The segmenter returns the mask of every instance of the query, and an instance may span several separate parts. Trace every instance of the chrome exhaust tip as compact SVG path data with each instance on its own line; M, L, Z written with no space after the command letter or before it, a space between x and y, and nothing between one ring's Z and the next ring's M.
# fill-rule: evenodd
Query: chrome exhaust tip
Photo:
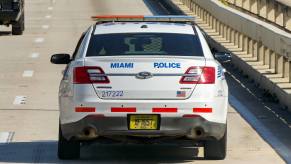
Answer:
M83 129L81 134L80 134L76 137L82 140L90 140L98 138L100 136L98 136L96 128L92 127L87 127Z
M188 138L191 139L196 139L204 136L205 133L203 129L199 127L197 128L192 128L189 134L185 136Z

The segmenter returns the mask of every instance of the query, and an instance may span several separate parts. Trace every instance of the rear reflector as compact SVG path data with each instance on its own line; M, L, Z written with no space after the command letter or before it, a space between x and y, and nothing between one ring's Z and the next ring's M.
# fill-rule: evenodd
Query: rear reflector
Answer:
M121 107L112 107L111 110L111 112L136 112L136 108L134 107L123 107L125 108Z
M193 112L204 113L212 113L212 108L193 108Z
M178 109L176 108L153 108L152 111L154 113L176 113Z
M95 112L96 111L95 107L76 107L75 110L75 112Z

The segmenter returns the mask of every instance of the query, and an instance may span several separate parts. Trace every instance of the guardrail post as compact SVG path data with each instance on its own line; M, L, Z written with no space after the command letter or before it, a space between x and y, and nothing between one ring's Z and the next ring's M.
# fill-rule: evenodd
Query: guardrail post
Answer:
M259 48L258 44L260 44L256 41L253 41L253 46L252 47L253 51L252 49L253 53L253 58L254 56L257 60L258 62L259 58L259 54L258 51L259 53L258 46Z
M276 70L276 55L274 51L270 50L269 54L270 52L270 67L268 68L275 70Z
M258 0L251 0L250 5L251 6L250 11L255 14L258 14Z
M209 15L209 25L212 29L213 27L213 17L210 13Z
M231 28L231 43L234 43L235 45L235 37L236 33L235 35L235 30Z
M284 26L284 20L283 9L283 5L279 4L281 3L276 2L276 6L275 4L276 8L275 14L276 16L276 24L281 25L279 26Z
M273 0L269 0L267 4L267 19L273 22L275 22L275 1Z
M270 55L270 49L269 49L266 47L265 46L263 52L264 50L264 65L268 65L270 69L270 58L271 60Z
M248 37L244 35L243 38L243 51L247 52L248 54L248 42L249 38Z
M223 25L220 21L219 26L219 34L222 35L223 35Z
M243 36L244 38L243 34L239 33L239 38L238 42L239 40L238 45L240 46L237 46L243 50Z
M253 41L250 37L248 40L248 48L247 52L248 54L252 54L252 57L254 57L253 54Z
M289 78L290 79L289 77L290 73L290 63L286 57L283 57L284 68L283 69L283 75L285 78Z
M259 7L259 16L264 17L262 18L267 18L267 4L266 0L260 0Z
M193 5L193 11L196 15L197 13L197 9L198 5L192 1Z
M235 2L235 6L240 7L242 7L242 0L236 0Z
M227 28L227 41L231 42L231 29L228 25Z
M220 24L219 20L216 20L216 30L220 35Z
M243 5L242 3L243 8L249 11L250 9L250 0L243 0Z
M237 45L239 48L239 32L237 31L235 31L235 43L234 41L235 45Z
M289 30L291 30L291 8L286 8L286 11L284 15L284 27Z
M206 16L207 24L210 25L210 15L207 11L206 13Z
M198 7L200 6L196 4L196 14L198 15L200 7Z
M276 73L284 75L283 74L283 59L284 57L279 54L276 54L276 58L275 56L276 62L275 61L276 65L276 67L274 68L276 68L275 71L276 69Z
M216 31L217 27L217 19L215 17L213 20L213 25L212 29L216 30L215 31L216 33L217 29Z
M224 23L223 26L222 33L223 39L224 37L227 41L227 27Z
M227 2L231 4L235 4L235 0L227 0Z
M261 43L263 42L259 42L258 45L258 61L263 62L264 65L265 57L265 48L263 44Z

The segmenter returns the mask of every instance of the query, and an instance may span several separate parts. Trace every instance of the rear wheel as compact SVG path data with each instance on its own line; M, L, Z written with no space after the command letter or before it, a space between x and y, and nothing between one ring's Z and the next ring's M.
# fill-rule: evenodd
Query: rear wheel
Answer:
M207 159L217 160L221 160L225 159L226 155L227 141L227 128L224 135L220 140L211 140L205 141L204 148L204 158Z
M64 159L62 160L71 159L76 159L80 158L80 142L71 140L68 140L63 137L62 132L60 126L59 127L59 133L58 150L58 155L59 159Z
M20 17L20 19L16 22L12 24L12 35L22 35L25 27L24 18L24 12Z

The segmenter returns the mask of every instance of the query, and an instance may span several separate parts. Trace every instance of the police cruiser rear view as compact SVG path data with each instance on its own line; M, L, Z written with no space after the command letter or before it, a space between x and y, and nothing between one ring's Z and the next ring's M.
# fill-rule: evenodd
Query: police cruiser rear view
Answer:
M72 57L67 54L54 54L50 61L55 64L68 64L61 82L59 92L60 119L59 128L59 134L58 155L60 159L75 159L80 157L80 143L108 139L125 142L157 142L168 138L175 139L174 141L185 140L192 142L200 142L204 144L204 155L206 159L224 159L226 155L228 88L224 75L224 69L212 54L202 33L194 23L194 18L187 16L121 16L99 16L93 17L97 22L84 33L80 40ZM223 60L223 54L220 53L219 59Z

